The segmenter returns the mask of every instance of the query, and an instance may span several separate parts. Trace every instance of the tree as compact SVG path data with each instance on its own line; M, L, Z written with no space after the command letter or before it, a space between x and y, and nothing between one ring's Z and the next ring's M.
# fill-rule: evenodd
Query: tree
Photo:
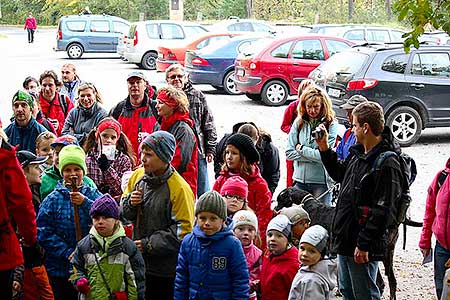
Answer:
M419 48L419 36L423 34L426 28L431 26L435 29L441 29L450 34L450 1L446 0L399 0L393 5L394 10L399 14L398 19L400 21L406 21L411 26L412 30L408 32L404 35L405 39L404 44L405 50L408 52L412 44L415 48Z

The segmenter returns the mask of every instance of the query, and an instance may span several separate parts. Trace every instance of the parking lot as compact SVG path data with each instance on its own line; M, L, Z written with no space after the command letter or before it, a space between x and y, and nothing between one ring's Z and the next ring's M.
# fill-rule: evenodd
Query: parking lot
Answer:
M35 36L35 43L28 44L25 30L21 28L0 28L0 33L7 38L0 38L1 67L0 76L0 114L4 128L8 123L11 116L11 98L15 91L20 88L25 77L31 75L38 78L40 73L45 70L52 69L59 73L62 65L69 62L74 63L82 80L95 83L104 98L106 110L110 108L127 95L126 76L131 70L137 70L137 66L123 62L114 54L85 54L81 60L69 60L65 52L54 52L52 48L55 42L56 33L54 29L39 29ZM275 145L280 148L281 172L282 176L278 191L285 186L285 173L284 152L286 141L286 135L279 129L286 106L276 107L268 107L256 102L252 101L243 95L233 96L226 95L209 86L196 86L207 95L208 102L214 114L219 138L225 133L231 131L232 125L239 121L252 121L263 128L272 135ZM440 128L436 129L426 129L417 144L404 150L416 160L418 167L418 176L412 188L413 206L412 213L413 219L420 220L423 215L427 186L438 170L443 167L449 155L450 143L450 128ZM409 229L408 234L407 251L402 251L398 242L396 261L395 265L399 283L400 294L398 299L432 299L433 288L432 283L432 266L422 267L420 263L421 257L417 246L420 229ZM153 71L143 71L151 83L159 87L165 85L164 74Z

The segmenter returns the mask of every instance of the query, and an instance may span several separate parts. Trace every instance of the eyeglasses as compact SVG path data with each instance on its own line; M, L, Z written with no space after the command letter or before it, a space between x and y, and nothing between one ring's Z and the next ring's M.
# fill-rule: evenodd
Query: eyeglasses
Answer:
M180 79L184 78L185 75L183 74L175 74L168 77L168 78L172 80L176 79Z
M241 203L244 203L246 199L244 198L233 195L224 195L224 198L227 200L234 200Z

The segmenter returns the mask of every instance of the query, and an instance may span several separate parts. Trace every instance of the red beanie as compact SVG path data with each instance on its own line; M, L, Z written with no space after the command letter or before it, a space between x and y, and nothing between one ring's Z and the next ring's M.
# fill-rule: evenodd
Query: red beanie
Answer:
M229 178L228 178L221 188L221 194L222 196L226 195L237 196L242 198L247 199L248 193L248 185L247 183L242 177L238 176L233 176Z
M159 100L167 105L173 109L176 109L179 105L179 103L174 99L168 95L166 91L162 91L158 94L157 99L158 100Z
M100 134L106 129L112 129L115 131L116 131L118 138L120 137L122 131L121 128L121 124L117 121L114 119L110 118L106 118L99 123L97 127L96 138L99 138Z

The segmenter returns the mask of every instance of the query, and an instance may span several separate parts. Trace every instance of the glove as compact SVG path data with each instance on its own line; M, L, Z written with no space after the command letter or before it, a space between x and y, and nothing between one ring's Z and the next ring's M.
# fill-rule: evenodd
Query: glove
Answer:
M102 172L105 172L110 166L110 164L105 154L101 154L101 155L98 160L98 165Z
M24 264L26 268L31 269L31 268L43 265L44 261L44 256L45 252L43 248L37 243L35 243L35 244L31 246L27 246L23 245L22 249L25 263Z
M81 277L76 283L76 287L77 291L83 294L88 294L90 290L90 287L89 282L85 277Z

